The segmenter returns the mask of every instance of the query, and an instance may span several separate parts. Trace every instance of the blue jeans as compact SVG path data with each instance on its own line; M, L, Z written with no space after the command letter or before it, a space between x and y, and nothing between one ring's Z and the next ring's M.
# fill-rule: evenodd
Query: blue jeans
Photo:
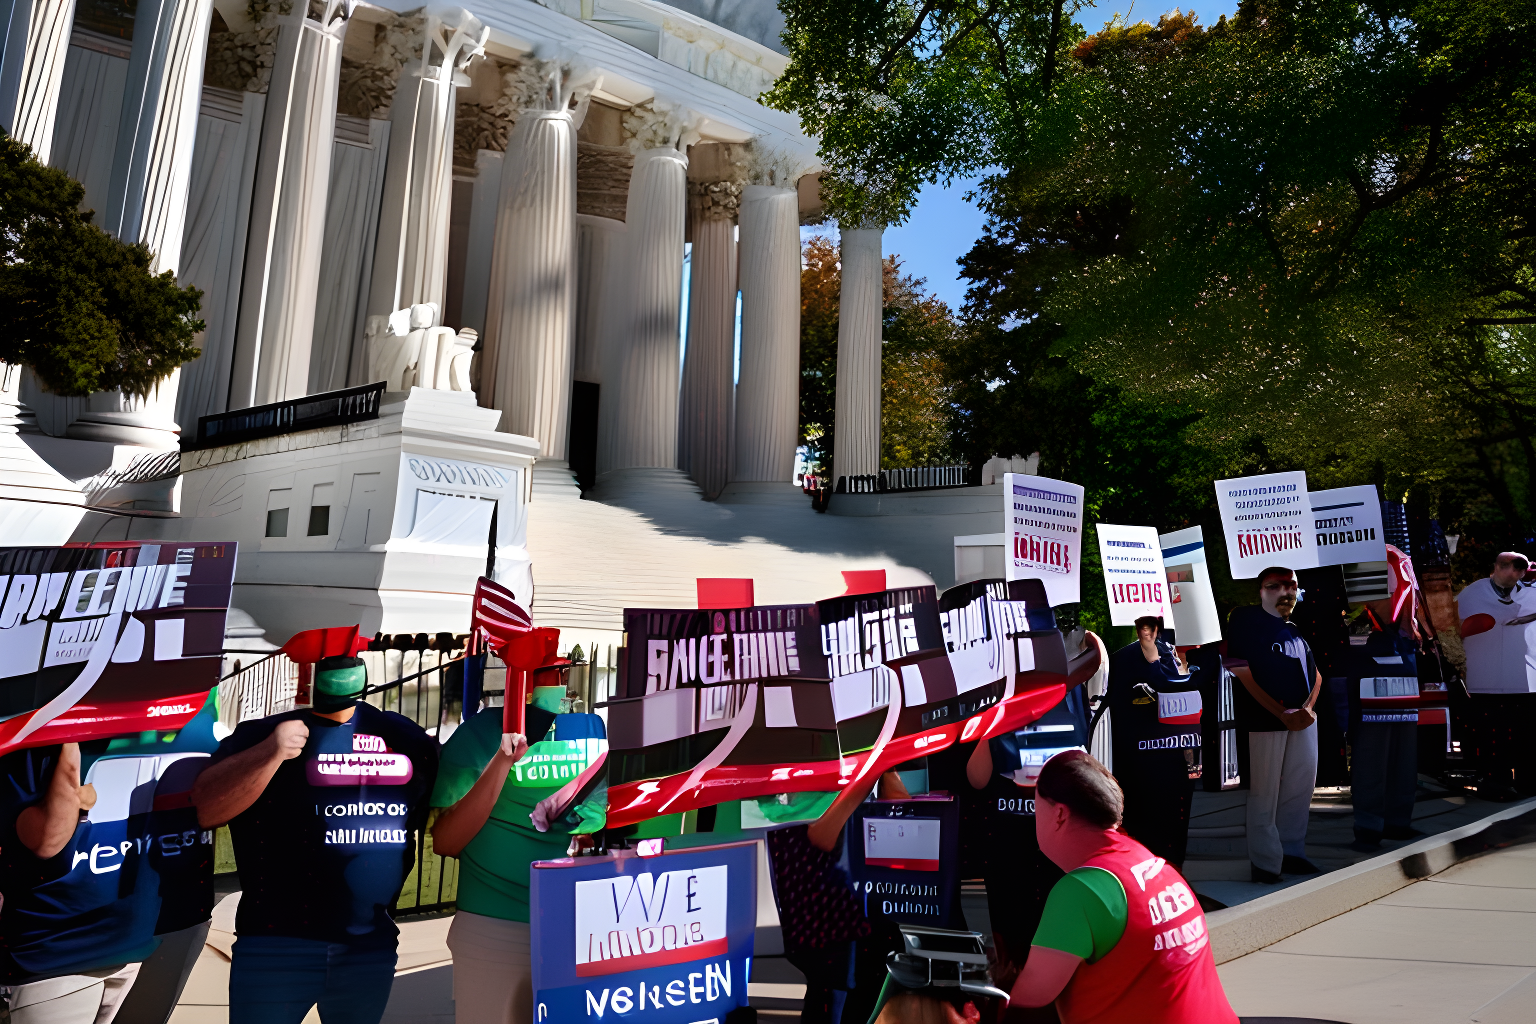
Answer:
M389 999L397 960L397 948L360 948L316 940L271 936L248 936L239 938L233 946L229 991L229 1024L300 1024L311 1007L317 1004L323 1024L379 1024Z

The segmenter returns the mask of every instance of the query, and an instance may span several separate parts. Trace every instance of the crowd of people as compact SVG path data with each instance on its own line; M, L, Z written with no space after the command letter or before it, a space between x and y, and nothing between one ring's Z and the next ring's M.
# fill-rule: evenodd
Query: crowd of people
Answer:
M1320 653L1294 618L1301 587L1293 570L1276 567L1255 579L1255 603L1232 611L1224 646L1182 651L1169 643L1159 618L1138 619L1134 642L1110 654L1103 706L1096 710L1080 685L1031 729L957 746L926 759L926 786L962 799L964 876L985 878L992 935L990 979L926 995L902 985L903 939L898 927L866 917L838 865L850 814L869 795L898 800L911 792L902 772L873 775L842 793L820 817L767 834L788 957L808 979L804 1022L974 1021L1006 992L1017 1021L1235 1021L1216 974L1200 898L1183 876L1191 803L1204 768L1200 696L1216 673L1231 673L1238 726L1246 738L1247 838L1253 882L1318 872L1306 853L1308 816L1319 764L1319 714L1340 713L1351 750L1356 847L1413 838L1419 676L1437 633L1419 601L1372 602L1342 625L1344 643ZM555 711L530 705L524 734L504 734L500 709L471 714L442 746L416 723L361 700L368 674L360 658L333 656L314 666L312 707L242 723L211 752L183 796L199 831L229 826L241 882L228 990L231 1024L298 1024L316 1005L325 1024L377 1024L396 976L398 931L390 910L415 862L417 833L429 828L435 853L459 859L457 910L450 931L456 1013L465 1024L521 1024L532 1020L529 864L566 855L571 836L534 812L556 790L508 784L515 763L560 725ZM11 1024L105 1024L152 970L111 962L83 946L74 961L58 955L73 873L96 885L106 870L89 814L99 795L84 780L81 744L21 750L0 762L5 797L0 815L0 977ZM1536 622L1522 598L1529 560L1511 552L1499 555L1491 575L1462 591L1455 630L1466 645L1467 747L1480 795L1504 800L1533 786L1525 624ZM1089 756L1093 730L1105 712L1112 727L1112 768ZM180 988L172 984L170 1003L143 1008L141 1018L163 1024ZM71 928L113 927L106 913Z

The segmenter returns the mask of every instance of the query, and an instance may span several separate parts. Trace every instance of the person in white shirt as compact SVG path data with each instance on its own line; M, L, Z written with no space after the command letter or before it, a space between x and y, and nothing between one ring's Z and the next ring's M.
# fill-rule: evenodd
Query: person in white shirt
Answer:
M1536 590L1522 583L1531 561L1520 552L1500 552L1489 577L1474 582L1457 594L1458 615L1466 658L1466 684L1470 697L1469 736L1478 773L1478 795L1486 800L1509 801L1536 791L1536 752L1532 748L1532 727L1536 722Z

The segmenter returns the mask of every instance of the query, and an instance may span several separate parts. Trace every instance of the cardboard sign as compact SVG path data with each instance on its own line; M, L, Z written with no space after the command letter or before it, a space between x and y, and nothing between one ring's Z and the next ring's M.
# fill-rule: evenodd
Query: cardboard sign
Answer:
M1372 484L1309 492L1318 565L1336 565L1371 562L1382 563L1386 562L1385 539L1382 525L1381 502L1376 486Z
M180 729L203 706L200 697L216 683L222 662L223 636L236 562L235 543L161 544L126 542L108 547L0 548L0 755L19 748L118 735L150 729Z
M1169 589L1169 598L1173 618L1165 623L1173 628L1175 643L1184 648L1222 640L1220 624L1209 577L1202 527L1197 526L1159 536Z
M1299 569L1316 567L1318 563L1313 520L1305 473L1297 471L1214 481L1227 546L1231 574L1234 579L1250 579L1271 566Z
M646 1024L681 1024L724 1019L731 1010L748 1005L747 980L757 916L757 856L754 842L645 856L597 857L534 862L529 873L535 1022L585 1021L612 1018Z
M1158 536L1154 528L1098 523L1096 527L1104 579L1109 601L1112 626L1132 626L1138 617L1161 616L1165 625L1171 625L1172 615L1168 583Z
M1079 485L1049 478L1019 474L1005 474L1003 487L1005 502L1005 532L1009 545L1005 555L1005 576L1007 580L1038 578L1044 582L1049 602L1054 606L1079 602L1084 489Z
M959 805L953 798L924 798L896 801L875 801L861 804L849 821L846 844L850 879L867 917L874 919L883 917L902 923L952 927L959 908Z

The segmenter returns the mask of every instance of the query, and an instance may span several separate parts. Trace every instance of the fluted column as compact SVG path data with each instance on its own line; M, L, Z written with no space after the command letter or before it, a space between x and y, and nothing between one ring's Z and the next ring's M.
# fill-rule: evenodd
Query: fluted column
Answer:
M426 15L421 59L404 67L390 107L391 141L373 266L369 315L386 315L420 303L436 303L440 311L444 308L452 189L453 140L456 88L470 84L464 70L473 58L482 55L489 29L460 8L446 16L457 17L456 23L445 23L439 15Z
M600 404L598 474L626 468L676 468L679 379L679 341L682 266L686 207L686 156L673 145L641 150L636 156L626 206L626 226L621 265L626 283L609 306L605 320L607 356Z
M125 242L145 244L153 255L152 272L180 273L188 195L212 5L210 0L142 0L135 14L134 37L102 227ZM144 397L108 392L92 395L87 410L66 428L68 437L167 448L176 447L180 431L175 419L180 370L176 370Z
M800 327L800 259L798 197L795 188L756 184L744 188L740 215L742 319L741 368L737 392L733 480L790 483L793 478L798 427Z
M882 227L870 228L840 229L841 268L833 472L838 477L877 474L880 467L883 278Z
M567 452L575 320L576 214L576 127L569 105L572 94L567 73L557 65L546 69L546 90L534 109L523 110L510 134L503 164L486 320L487 335L482 357L482 382L492 382L481 402L503 411L498 429L537 438L542 457L564 460Z
M739 205L741 188L738 182L690 182L690 213L692 240L687 338L681 384L678 449L678 466L692 477L707 498L715 498L730 479L736 303L738 284L738 249L733 215Z
M229 406L232 410L302 397L307 387L336 115L342 37L356 0L327 0L316 18L299 13L281 18L277 53L264 115L248 237Z
M603 324L606 307L618 283L624 279L619 264L625 232L625 222L616 219L577 213L577 294L573 368L573 380L601 384L605 358Z
M74 18L75 0L0 0L0 29L6 33L0 40L0 125L17 140L28 145L39 163L49 164L62 75Z

